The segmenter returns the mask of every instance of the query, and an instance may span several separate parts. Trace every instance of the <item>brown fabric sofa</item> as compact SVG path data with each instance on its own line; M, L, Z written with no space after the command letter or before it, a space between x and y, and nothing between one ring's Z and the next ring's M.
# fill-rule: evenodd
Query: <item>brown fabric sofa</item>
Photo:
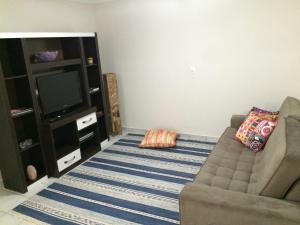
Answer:
M233 116L231 120L231 126L226 129L211 154L206 161L204 165L200 170L193 183L187 184L182 191L180 195L180 220L182 225L300 225L300 101L291 97L287 97L281 106L280 111L278 124L268 141L263 151L255 154L233 138L237 130L244 119L244 116Z

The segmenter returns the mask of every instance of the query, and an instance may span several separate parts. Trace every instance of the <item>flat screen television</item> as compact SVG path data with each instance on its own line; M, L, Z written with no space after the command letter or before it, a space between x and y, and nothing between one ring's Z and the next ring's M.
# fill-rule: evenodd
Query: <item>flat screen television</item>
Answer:
M41 107L43 111L44 116L57 112L62 112L70 108L83 102L81 87L80 82L79 75L78 71L73 71L69 72L65 72L55 73L38 77L37 80L37 84L38 88Z

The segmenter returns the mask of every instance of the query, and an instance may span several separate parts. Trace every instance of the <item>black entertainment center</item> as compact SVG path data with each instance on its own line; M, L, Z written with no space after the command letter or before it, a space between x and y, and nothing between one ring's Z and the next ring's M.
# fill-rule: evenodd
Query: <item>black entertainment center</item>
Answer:
M101 150L100 143L108 139L107 124L107 111L104 93L97 37L97 33L0 33L0 123L1 127L0 144L0 168L5 188L23 193L27 192L29 185L46 176L59 177ZM34 167L37 172L37 179L29 179L27 168L29 165ZM46 61L40 60L37 56L46 58ZM54 59L47 61L49 57Z

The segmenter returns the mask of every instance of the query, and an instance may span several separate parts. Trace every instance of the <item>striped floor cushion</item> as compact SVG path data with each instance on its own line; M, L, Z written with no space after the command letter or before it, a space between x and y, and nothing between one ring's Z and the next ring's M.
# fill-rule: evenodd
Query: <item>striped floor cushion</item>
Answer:
M176 143L177 133L173 131L163 130L164 129L159 129L155 130L154 129L147 131L144 138L140 144L139 147L144 148L165 148L172 147L176 146Z

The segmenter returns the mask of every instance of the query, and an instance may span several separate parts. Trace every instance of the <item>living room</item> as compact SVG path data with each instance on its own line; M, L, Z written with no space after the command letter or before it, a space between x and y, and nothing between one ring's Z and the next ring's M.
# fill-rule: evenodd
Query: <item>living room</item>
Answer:
M184 1L174 0L13 0L0 2L0 80L1 108L0 112L1 132L0 167L3 183L0 187L0 224L204 224L232 225L247 224L300 224L300 163L300 121L300 108L299 67L300 49L299 36L300 2L293 0L250 0L188 0ZM109 131L110 116L105 87L105 74L113 74L117 86L121 131L116 135ZM270 129L265 136L255 136L251 144L248 135L249 122L260 116L259 122L265 122ZM36 63L36 57L45 52L58 55L53 62ZM171 145L140 146L154 139L160 141L173 139ZM89 144L81 144L79 139L91 133L96 135ZM70 152L67 148L60 154L57 149L73 144L79 151ZM10 112L25 106L24 116L14 116ZM77 101L67 110L54 108L67 106L77 93ZM74 164L67 169L63 164L68 154L68 160L75 158ZM28 166L32 164L29 175L38 175L34 180L28 180ZM84 125L90 120L97 121L90 126ZM17 124L31 128L21 130ZM55 102L51 109L47 102ZM26 145L32 149L27 151Z

